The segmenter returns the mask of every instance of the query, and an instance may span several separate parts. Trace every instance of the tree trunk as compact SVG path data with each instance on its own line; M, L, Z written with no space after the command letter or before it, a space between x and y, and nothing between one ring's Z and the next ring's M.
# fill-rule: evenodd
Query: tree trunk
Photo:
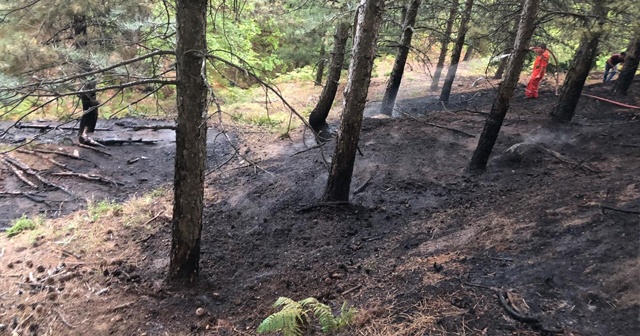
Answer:
M333 47L327 80L318 102L312 111L309 117L309 123L315 132L318 133L327 128L326 120L333 104L338 87L344 62L347 41L349 36L350 25L344 21L338 24L334 37Z
M492 108L486 121L480 138L469 165L470 171L480 171L485 169L490 155L497 138L506 113L509 108L511 98L516 87L526 54L528 51L528 47L534 28L534 22L539 5L541 0L526 0L523 9L519 25L513 54L507 67L506 78L500 86L493 102Z
M448 102L454 80L456 75L458 63L459 62L468 28L468 24L470 20L474 0L466 0L464 12L463 10L461 21L452 56L451 61L439 100L444 102Z
M571 67L568 71L559 96L557 102L551 112L551 119L555 122L570 122L574 114L583 88L594 60L597 55L597 50L607 12L603 5L603 1L596 1L594 4L593 14L599 18L596 27L591 31L586 31L574 56Z
M463 58L463 62L467 62L467 61L471 60L471 58L473 54L473 44L469 44L466 51L465 55Z
M634 37L630 43L627 52L625 59L624 65L615 83L614 88L614 93L618 95L622 95L626 96L633 80L636 72L638 68L640 61L640 31Z
M418 10L422 0L411 0L410 6L406 14L403 26L403 30L395 62L389 79L387 85L381 108L381 113L387 115L391 116L399 88L410 49L413 32L413 27L415 23L418 12Z
M500 63L493 78L496 79L501 79L508 63L509 57L505 57L500 60ZM508 41L504 51L511 50L511 49L515 43L516 35L515 33L510 33ZM519 22L518 20L514 20L513 25L511 32L517 32Z
M177 77L177 103L178 113L176 129L176 144L174 190L174 202L172 224L172 240L169 275L171 280L193 280L199 273L200 245L203 211L204 176L206 152L206 120L208 104L207 98L208 90L204 72L207 48L206 43L206 17L208 0L178 0L176 6L177 37L176 41Z
M324 41L322 41L320 52L320 59L318 63L318 66L316 70L315 83L314 81L315 86L319 86L322 85L323 76L326 62L326 50Z
M450 41L454 22L457 15L459 0L452 0L451 8L447 22L444 34L441 40L441 49L435 71L434 72L430 89L431 91L435 91L438 89L439 83L440 78L446 57L448 49L448 45Z
M357 18L356 31L353 40L352 56L349 71L349 76L345 92L345 100L341 126L332 160L326 188L322 200L327 202L334 201L348 201L351 181L366 99L371 78L371 73L375 55L378 32L384 7L384 0L361 0L356 14Z

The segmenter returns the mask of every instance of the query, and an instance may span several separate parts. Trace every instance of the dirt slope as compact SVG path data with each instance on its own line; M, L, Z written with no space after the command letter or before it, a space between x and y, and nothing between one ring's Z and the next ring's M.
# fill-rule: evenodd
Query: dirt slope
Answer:
M562 329L564 335L637 335L640 331L640 261L640 215L617 210L640 210L640 153L638 112L583 97L573 124L547 125L547 114L556 98L548 87L539 100L525 100L517 93L486 173L474 176L464 171L486 117L479 112L490 110L492 88L470 88L471 78L462 85L446 109L431 96L401 101L398 110L403 119L365 119L352 185L352 205L314 206L323 190L327 174L323 158L332 155L333 142L320 149L306 151L299 132L284 141L266 133L245 132L237 134L244 159L234 161L208 175L201 281L190 289L169 287L162 279L168 261L170 201L168 196L139 207L152 221L141 226L119 225L122 215L115 214L112 224L98 221L92 227L99 243L90 247L40 239L28 240L25 234L9 240L2 237L0 322L9 330L36 330L37 334L253 335L257 324L271 312L270 306L280 295L296 299L313 296L337 307L344 301L361 309L356 325L344 335L535 335L543 330ZM168 146L124 146L112 148L113 158L88 153L98 164L100 174L128 179L130 189L108 185L102 194L124 198L136 192L134 181L144 174L152 186L170 180L172 153ZM541 323L519 323L504 310L495 293L508 292L510 304L524 315L535 316ZM230 156L229 148L222 145L210 154L212 168ZM154 159L133 168L127 167L125 158L143 155ZM585 89L591 94L608 97L608 87L597 83ZM629 96L619 100L639 106L637 84ZM3 169L5 188L16 179ZM204 316L196 316L196 308L204 308ZM515 155L505 151L517 144Z

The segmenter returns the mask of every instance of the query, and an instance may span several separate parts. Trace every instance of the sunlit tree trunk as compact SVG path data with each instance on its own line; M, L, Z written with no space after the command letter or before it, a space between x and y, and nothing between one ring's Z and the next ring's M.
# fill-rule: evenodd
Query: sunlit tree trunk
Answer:
M627 95L629 89L633 81L634 77L639 65L640 57L640 33L638 31L630 43L628 48L627 53L623 67L614 86L614 92L619 95Z
M413 29L421 2L421 0L411 0L408 11L406 12L405 19L403 26L403 30L392 72L388 81L380 112L386 115L392 115L393 109L402 78L409 52L413 33Z
M598 18L598 22L594 28L586 31L574 56L571 66L568 71L558 99L554 107L551 112L551 119L556 122L569 122L573 117L585 83L594 60L597 55L597 48L603 32L602 28L605 21L607 12L604 6L604 0L594 2L593 14Z
M177 105L178 113L176 131L176 143L173 216L172 221L172 243L171 247L169 277L173 280L192 280L199 274L200 245L203 215L203 200L206 145L206 120L208 104L207 99L208 89L205 81L204 64L207 50L206 43L206 24L207 0L177 0L176 8L177 40L176 38Z
M504 52L510 52L512 47L515 43L517 28L518 30L519 21L514 19L513 23L513 27L509 36L507 44L506 44ZM493 78L496 79L501 79L508 63L509 57L501 58L499 65Z
M384 4L384 0L361 0L357 11L356 28L353 40L352 58L349 69L349 76L345 91L345 101L341 125L331 164L326 188L322 200L326 202L333 201L348 201L353 170L364 110L369 87L376 48L376 43Z
M439 86L439 82L444 64L448 50L448 45L450 41L454 22L457 15L458 11L459 0L453 0L452 2L450 11L448 19L446 23L445 31L441 39L441 48L436 67L432 80L430 88L431 91L436 91Z
M344 62L347 41L349 36L350 25L345 22L340 22L336 28L333 45L332 55L329 67L329 71L326 83L324 87L318 102L312 111L309 117L309 123L315 132L319 133L327 128L326 120L334 101L339 84L342 69Z
M452 87L456 74L458 65L461 55L470 19L473 6L474 0L466 0L464 11L463 11L459 29L451 59L451 63L450 63L439 100L444 102L448 102Z
M528 47L534 28L534 20L541 0L526 0L523 9L518 29L513 55L510 59L506 72L505 79L499 88L495 98L489 115L486 121L480 138L469 165L470 171L480 171L485 169L490 155L497 139L502 124L518 81L520 73L522 69L525 56L528 51Z

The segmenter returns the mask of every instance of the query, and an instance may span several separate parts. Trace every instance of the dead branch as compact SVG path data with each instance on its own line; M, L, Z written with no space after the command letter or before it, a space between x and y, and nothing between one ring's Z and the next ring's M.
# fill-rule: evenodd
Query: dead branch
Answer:
M34 151L30 150L20 149L15 150L20 153L33 155L46 160L59 167L67 169L67 165L58 162L48 157Z
M371 175L360 187L358 187L355 191L354 189L353 195L355 195L359 193L363 192L370 183L373 178Z
M131 305L135 303L135 301L131 301L131 302L126 303L116 306L112 308L111 307L111 311L115 311L121 309L130 307Z
M426 124L433 127L450 130L451 131L460 133L470 137L476 137L476 135L457 129L432 123L427 122ZM418 118L416 118L407 113L402 111L397 111L401 114L413 120L418 120Z
M18 178L26 184L30 186L35 189L39 188L38 187L37 185L26 178L23 171L21 171L11 164L6 159L2 159L2 161Z
M166 210L163 210L161 211L156 215L143 224L143 226L145 226L149 224L161 216L165 211Z
M98 165L93 162L85 158L64 152L60 151L49 150L39 149L34 149L35 152L38 152L48 154L54 154L70 158L77 160L80 160L89 162L97 166Z
M520 313L507 302L507 293L502 290L497 291L499 301L502 306L508 314L510 316L516 320L520 322L530 324L533 328L541 331L546 333L555 334L560 334L565 332L562 328L556 329L551 329L543 327L539 319L535 317L527 316Z
M104 150L94 147L78 143L79 144L75 144L79 147L89 149L97 152L108 156L112 156L112 154Z
M347 201L338 201L334 202L323 202L304 206L296 210L296 212L300 213L305 212L312 210L316 208L326 207L341 206L346 205L344 206L349 206L352 204Z
M636 210L632 210L616 208L608 206L604 206L605 205L601 206L602 215L603 214L605 213L605 210L611 210L609 211L619 212L623 213L630 214L640 215L640 211Z
M481 111L475 110L464 109L461 109L457 110L450 111L450 112L454 113L459 112L467 112L476 114L487 115L487 116L491 114L488 112Z
M342 292L341 295L347 295L347 294L360 289L363 285L361 284L359 285L358 285Z
M145 130L149 129L155 131L165 129L171 130L175 130L177 126L173 125L142 125L140 126L134 126L133 129L134 131Z
M580 167L595 173L601 172L597 170L592 168L587 165L580 162L578 162L564 155L552 150L539 145L538 144L538 148L554 157L560 161L568 164L573 165L577 168L578 167Z
M119 185L124 185L124 183L115 181L105 177L98 175L93 174L89 174L70 172L61 172L59 173L53 173L50 175L55 176L61 176L66 177L73 176L82 178L90 181L94 181L101 182L106 184Z
M62 322L68 327L72 329L76 327L72 325L65 319L65 318L62 313L58 310L54 310L59 316Z
M0 192L0 197L15 196L21 196L26 198L34 202L39 203L45 203L44 199L39 199L35 197L44 197L46 196L38 195L33 193L15 192Z
M66 193L75 198L76 196L65 188L47 180L27 165L15 158L6 157L5 159L14 165L18 167L28 174L34 177L46 186L50 186L62 191Z
M96 142L100 143L100 144L105 146L118 145L133 144L137 143L142 144L156 144L157 142L156 140L134 139L107 139L103 140L96 140Z
M34 129L45 130L56 129L63 130L76 131L80 129L77 127L68 126L52 125L49 124L45 125L39 125L29 124L17 123L14 128L21 129ZM95 128L95 131L110 131L113 129L109 128Z

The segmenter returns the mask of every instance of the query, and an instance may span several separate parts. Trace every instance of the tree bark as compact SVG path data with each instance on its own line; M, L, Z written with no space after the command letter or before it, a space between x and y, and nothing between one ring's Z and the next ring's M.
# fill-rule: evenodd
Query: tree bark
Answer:
M409 8L406 14L400 43L392 71L388 81L380 112L383 114L391 116L397 95L401 82L405 66L408 56L412 40L413 30L418 12L418 10L422 0L411 0Z
M473 53L473 44L469 44L467 47L466 52L463 58L463 62L467 62L467 61L471 60Z
M631 41L629 45L625 59L624 65L614 85L614 93L617 95L621 95L626 96L632 83L640 62L640 32L637 32Z
M452 55L451 61L439 100L444 102L448 102L454 80L456 75L458 63L461 55L470 19L473 6L474 0L466 0L456 41Z
M597 55L597 48L603 32L602 28L605 22L607 12L602 1L596 1L594 4L593 14L599 18L595 28L591 31L587 30L583 36L579 46L573 59L571 67L568 71L559 96L557 102L551 112L551 119L555 122L569 122L573 117L585 83L594 60Z
M319 133L328 127L326 120L334 101L339 84L342 69L344 62L347 41L349 36L350 25L345 22L340 22L337 27L334 36L334 42L327 80L318 102L312 111L309 117L309 123L315 132Z
M534 28L534 22L539 6L541 0L526 0L523 9L519 25L513 54L507 67L506 78L500 86L493 102L492 108L486 121L480 138L469 165L470 171L480 171L485 170L488 160L496 141L506 113L509 108L511 98L516 87L526 54L528 51L528 47Z
M315 86L319 86L322 85L323 76L326 62L326 50L324 42L324 37L323 39L320 51L320 59L318 63L318 66L316 70L315 83L314 81Z
M331 164L326 188L322 200L326 202L335 201L348 201L351 181L366 99L371 78L371 73L376 50L376 44L382 13L384 9L384 0L361 0L356 14L357 18L356 31L353 40L352 58L349 69L349 78L345 90L345 100L341 126Z
M438 62L435 69L430 88L431 91L436 91L439 86L439 82L444 64L448 50L448 45L450 41L454 22L457 15L458 10L459 0L453 0L451 5L451 9L449 15L446 25L445 31L441 40L441 50L439 55Z
M169 275L170 280L193 280L199 273L200 250L203 210L204 176L206 152L206 120L208 104L207 98L208 90L205 80L206 42L206 24L207 0L177 0L176 8L177 38L176 42L177 76L177 102L178 114L176 128L176 143L173 216L172 221L172 240Z

